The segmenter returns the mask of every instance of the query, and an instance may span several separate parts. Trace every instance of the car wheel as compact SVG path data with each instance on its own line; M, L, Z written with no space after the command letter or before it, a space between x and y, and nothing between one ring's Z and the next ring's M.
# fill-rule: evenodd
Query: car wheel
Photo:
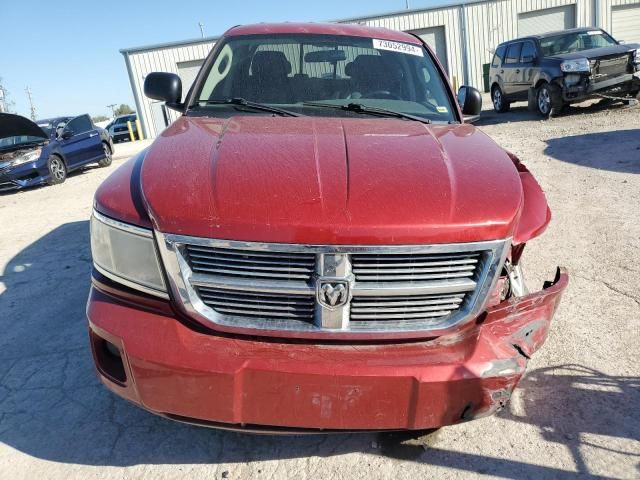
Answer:
M538 111L544 118L547 118L558 115L562 112L564 105L559 96L558 88L548 84L544 84L537 90L536 103Z
M65 164L61 157L55 155L51 155L48 160L49 178L47 182L49 185L61 184L66 180L67 174L67 169Z
M509 111L510 107L510 103L506 100L502 91L499 86L495 86L492 91L492 101L494 108L497 113L503 113Z
M105 142L102 143L105 157L97 163L101 167L106 167L112 164L112 152L110 146Z

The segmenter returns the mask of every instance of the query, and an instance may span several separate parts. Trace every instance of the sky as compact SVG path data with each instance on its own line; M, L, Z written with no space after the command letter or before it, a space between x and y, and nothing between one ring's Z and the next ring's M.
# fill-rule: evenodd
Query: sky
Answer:
M1 0L0 5L0 76L9 101L13 102L12 110L24 116L31 115L26 90L29 86L38 118L86 113L93 116L110 114L107 105L126 103L135 108L124 60L119 50L124 48L200 37L199 21L203 23L206 36L218 36L233 25L277 21L326 21L404 9L406 0L236 0L232 1L178 0L91 1L85 0ZM410 9L450 3L446 0L408 0Z

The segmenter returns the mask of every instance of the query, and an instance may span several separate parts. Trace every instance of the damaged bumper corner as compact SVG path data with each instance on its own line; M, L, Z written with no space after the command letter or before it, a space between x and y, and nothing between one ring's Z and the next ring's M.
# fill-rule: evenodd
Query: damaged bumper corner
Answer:
M483 326L487 334L494 337L504 344L509 344L523 356L529 358L541 347L547 337L551 321L558 306L563 292L568 284L568 274L565 268L559 267L556 272L554 280L545 282L542 290L528 295L507 300L492 308L487 311L487 321Z

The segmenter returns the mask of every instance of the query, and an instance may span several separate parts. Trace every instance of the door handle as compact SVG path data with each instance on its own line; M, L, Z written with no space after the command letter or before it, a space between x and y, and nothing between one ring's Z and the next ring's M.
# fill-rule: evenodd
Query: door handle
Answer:
M504 72L503 68L502 70L501 68L500 73L503 74Z
M515 73L518 74L520 73L520 69L516 69Z
M98 133L93 132L95 133L90 133L89 137L92 138L90 137L94 137L98 135Z

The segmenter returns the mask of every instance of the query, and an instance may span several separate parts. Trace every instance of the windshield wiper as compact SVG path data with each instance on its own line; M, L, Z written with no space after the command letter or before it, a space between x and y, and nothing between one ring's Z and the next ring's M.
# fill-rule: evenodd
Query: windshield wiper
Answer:
M366 114L399 118L415 121L431 125L432 121L428 119L401 112L376 107L372 107L359 103L339 104L341 105L317 102L303 102L303 105L324 108L328 108L352 112L362 114Z
M295 112L264 104L252 101L239 97L232 97L234 98L218 99L207 99L199 100L198 103L203 104L216 104L240 106L257 110L269 112L284 116L298 117L302 115Z

